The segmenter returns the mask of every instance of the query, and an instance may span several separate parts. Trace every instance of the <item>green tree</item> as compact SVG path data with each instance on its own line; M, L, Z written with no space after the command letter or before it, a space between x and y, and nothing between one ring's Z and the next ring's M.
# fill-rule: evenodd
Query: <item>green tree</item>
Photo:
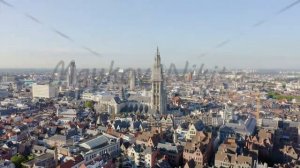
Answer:
M11 162L14 163L17 168L21 168L23 166L21 164L27 160L23 155L18 154L14 155L11 159Z
M31 153L28 157L27 155L27 160L33 160L35 158L34 154Z
M94 107L94 103L91 101L86 101L84 105L86 109L87 108L93 109Z
M286 84L284 82L282 85L283 89L286 89Z

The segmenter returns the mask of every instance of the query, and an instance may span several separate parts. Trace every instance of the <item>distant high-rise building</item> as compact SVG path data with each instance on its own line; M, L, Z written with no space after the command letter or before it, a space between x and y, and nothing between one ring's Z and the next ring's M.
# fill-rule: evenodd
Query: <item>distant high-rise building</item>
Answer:
M15 82L15 76L4 75L2 78L2 82L6 83Z
M135 78L135 74L133 70L130 72L130 79L129 83L130 87L130 90L135 90L136 81Z
M158 47L157 50L157 54L156 52L155 62L153 66L152 73L152 89L151 104L151 108L157 113L162 114L166 113L166 92L164 88L163 67L162 69L161 59Z
M48 84L36 84L32 85L32 96L35 98L51 98L56 97L57 93L57 91L55 87Z
M70 88L75 88L77 80L76 75L77 75L76 72L76 68L75 61L71 61L70 65L68 69L67 76L67 86Z
M196 65L194 65L193 68L192 76L195 77L198 75L196 68Z

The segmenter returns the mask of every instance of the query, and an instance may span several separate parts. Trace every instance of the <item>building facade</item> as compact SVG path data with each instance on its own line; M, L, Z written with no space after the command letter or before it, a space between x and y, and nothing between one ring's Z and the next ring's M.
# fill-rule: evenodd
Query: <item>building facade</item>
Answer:
M83 157L86 163L87 162L88 162L99 156L102 156L107 154L111 156L117 155L120 151L120 143L119 139L107 134L104 134L91 139L79 144L81 153L80 153Z
M35 98L52 98L56 97L57 93L57 91L55 87L48 84L34 84L36 85L32 85L32 96Z

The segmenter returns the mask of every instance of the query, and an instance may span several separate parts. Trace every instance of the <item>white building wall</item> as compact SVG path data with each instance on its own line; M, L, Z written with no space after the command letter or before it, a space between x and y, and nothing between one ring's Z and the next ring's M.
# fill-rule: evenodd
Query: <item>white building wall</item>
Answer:
M32 93L33 97L42 98L51 98L56 97L56 88L54 86L50 86L49 84L42 85L37 84L33 85L32 86Z

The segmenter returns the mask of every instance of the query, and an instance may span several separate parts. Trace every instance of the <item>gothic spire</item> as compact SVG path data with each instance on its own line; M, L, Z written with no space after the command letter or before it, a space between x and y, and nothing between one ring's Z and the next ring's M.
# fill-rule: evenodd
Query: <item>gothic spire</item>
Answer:
M158 46L157 45L157 50L155 59L155 63L158 67L159 66L161 65L161 61L160 54Z

